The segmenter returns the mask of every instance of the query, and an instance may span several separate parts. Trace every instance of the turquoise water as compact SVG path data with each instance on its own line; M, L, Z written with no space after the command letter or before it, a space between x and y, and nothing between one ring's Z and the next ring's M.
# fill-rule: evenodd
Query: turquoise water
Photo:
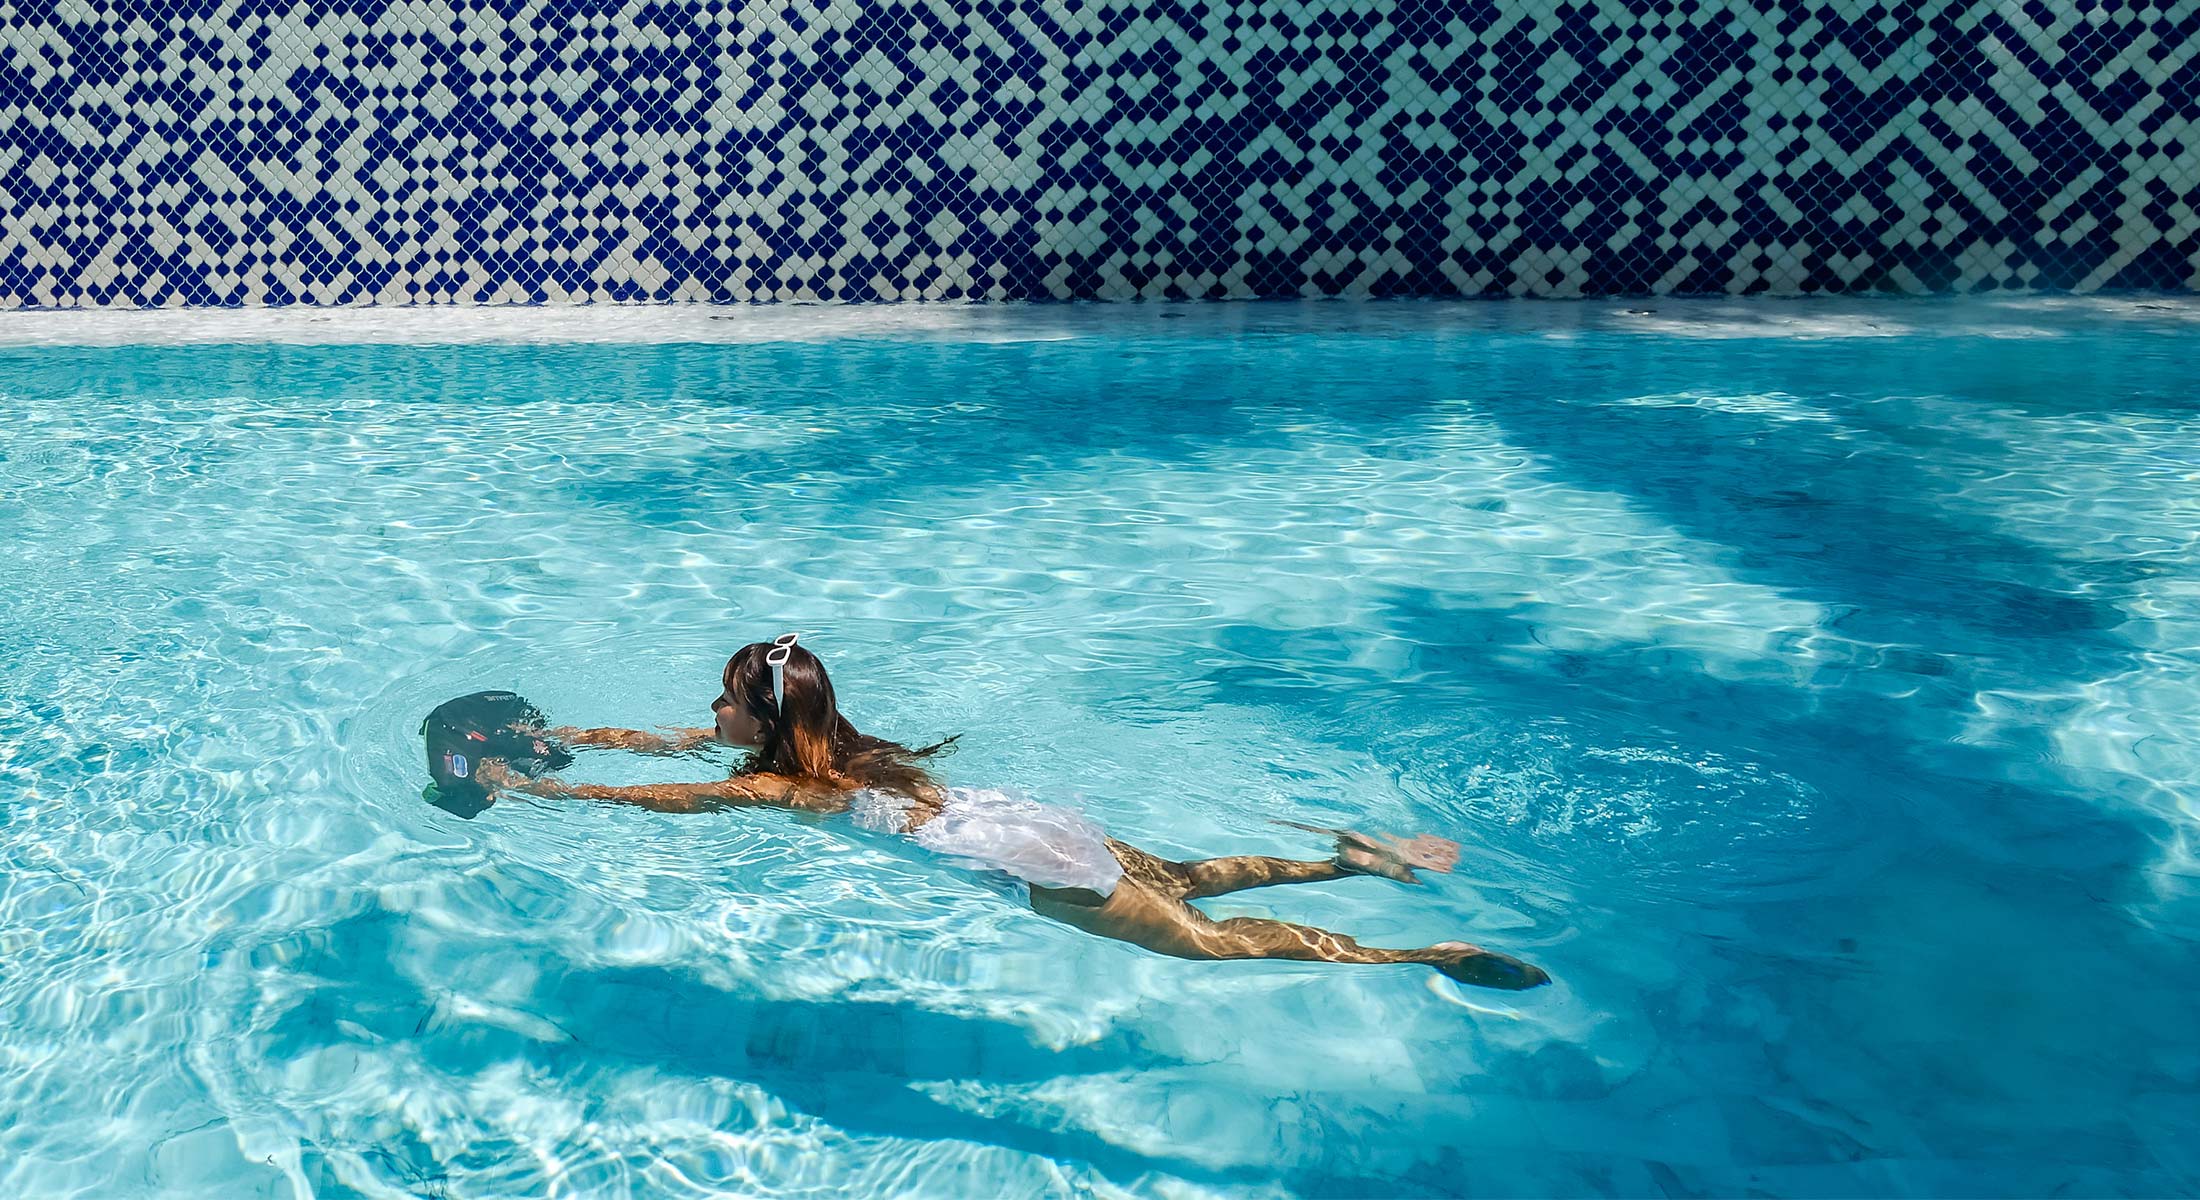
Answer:
M1504 306L995 311L951 328L752 344L21 347L0 350L0 1194L47 1196L1916 1194L2175 1193L2199 1188L2200 863L2200 321L2191 307L2003 309L1983 325L1922 305L1767 309L1831 322L1783 329L1600 309L1547 326ZM1207 901L1215 915L1281 915L1398 946L1464 936L1546 965L1556 985L1523 995L1463 990L1424 969L1175 962L1044 921L989 882L838 822L763 811L681 818L562 802L502 806L469 823L421 803L420 715L455 693L513 686L565 722L701 723L727 651L794 627L811 633L858 725L896 739L965 735L948 778L1079 806L1122 838L1164 854L1320 853L1272 818L1457 837L1461 869L1420 891L1363 878ZM590 779L708 778L711 764L590 757Z

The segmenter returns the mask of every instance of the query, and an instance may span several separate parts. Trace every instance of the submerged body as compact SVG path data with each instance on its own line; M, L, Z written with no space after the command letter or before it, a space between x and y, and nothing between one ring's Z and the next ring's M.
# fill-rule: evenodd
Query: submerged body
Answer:
M668 736L621 729L552 730L564 744L665 754L686 752L711 741L757 749L747 766L722 781L630 786L567 784L552 777L528 777L491 761L476 774L486 783L536 794L621 802L672 814L756 806L852 815L865 828L905 835L917 845L981 869L1001 871L1027 883L1033 910L1082 930L1183 959L1274 959L1357 964L1423 963L1462 983L1516 990L1548 984L1550 976L1531 964L1460 941L1410 949L1366 948L1344 934L1267 918L1212 919L1189 902L1251 888L1373 874L1415 883L1415 867L1447 870L1457 854L1428 856L1429 839L1385 842L1339 830L1335 858L1320 862L1241 855L1186 862L1169 861L1112 838L1078 813L992 791L944 788L917 764L953 741L915 750L859 733L840 713L823 666L791 637L746 646L727 663L712 730L675 730Z

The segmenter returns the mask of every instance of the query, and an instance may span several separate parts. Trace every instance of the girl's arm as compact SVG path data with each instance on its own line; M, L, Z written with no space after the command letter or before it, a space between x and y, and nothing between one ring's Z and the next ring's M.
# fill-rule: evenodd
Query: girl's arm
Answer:
M697 813L725 808L764 806L816 812L836 812L847 808L845 792L770 774L751 774L711 782L616 786L566 783L552 776L528 777L507 771L502 764L491 760L481 764L476 776L492 786L525 792L533 795L611 801L668 813Z
M655 755L675 755L685 753L716 742L714 730L679 728L660 733L619 728L585 728L561 727L547 731L550 735L569 746L610 748Z

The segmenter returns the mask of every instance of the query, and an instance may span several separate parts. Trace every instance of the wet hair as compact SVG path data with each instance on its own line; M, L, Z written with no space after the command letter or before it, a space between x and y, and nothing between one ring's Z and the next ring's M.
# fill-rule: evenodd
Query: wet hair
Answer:
M775 700L767 655L774 647L769 643L750 643L728 658L722 677L725 696L748 710L762 727L761 743L746 765L747 772L770 772L794 778L832 780L914 796L937 786L918 761L950 750L959 735L916 749L859 732L838 709L834 688L820 660L805 647L795 645L782 671L786 696Z

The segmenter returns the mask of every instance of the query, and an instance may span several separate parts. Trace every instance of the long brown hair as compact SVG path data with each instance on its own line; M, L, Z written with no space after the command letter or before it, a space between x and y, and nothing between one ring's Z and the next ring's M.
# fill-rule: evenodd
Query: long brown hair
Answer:
M722 680L726 696L745 706L763 728L761 744L744 769L750 772L768 772L796 778L835 781L915 796L938 787L917 761L949 750L959 735L916 749L859 732L838 709L833 685L819 658L799 644L793 646L782 673L786 696L775 698L766 657L774 646L762 642L745 645L727 661Z

